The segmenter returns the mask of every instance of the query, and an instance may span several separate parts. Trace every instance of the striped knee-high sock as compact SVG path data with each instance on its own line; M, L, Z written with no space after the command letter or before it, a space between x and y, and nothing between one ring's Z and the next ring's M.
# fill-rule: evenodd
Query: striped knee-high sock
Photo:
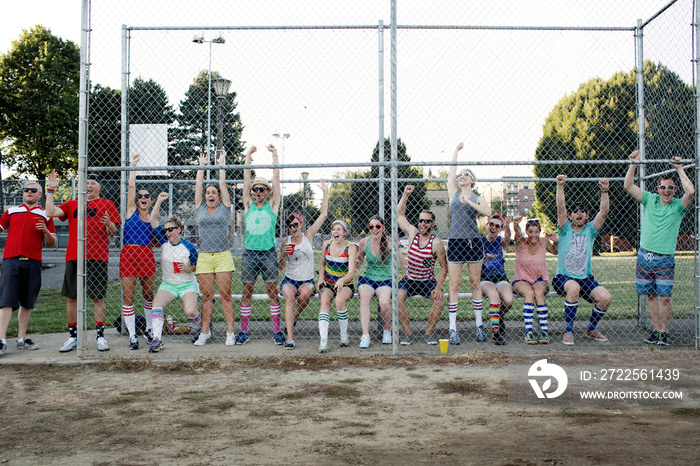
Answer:
M162 333L164 320L164 316L163 309L158 307L152 308L153 337L153 338L158 340L162 339Z
M475 323L476 327L484 326L483 325L483 320L482 316L483 308L483 300L472 300L473 308L475 315Z
M272 305L271 303L270 308L270 312L272 317L273 325L274 332L276 333L280 331L281 321L280 316L281 312L281 308L280 304Z
M202 320L201 317L201 313L197 313L199 314L195 317L188 317L188 322L189 320L190 324L197 328L201 328L201 324Z
M454 302L456 303L448 303L449 326L450 331L451 330L455 330L456 332L456 319L458 306L458 302Z
M565 300L565 312L566 332L573 332L574 328L574 322L578 307L578 301L573 303L569 302Z
M318 320L319 328L319 332L321 340L328 339L329 321L329 313L319 313Z
M152 301L144 301L144 314L146 321L146 329L152 329Z
M591 316L589 322L588 330L591 331L595 330L599 322L605 314L606 310L602 310L598 308L598 307L594 305Z
M500 318L500 314L499 310L500 306L499 304L495 304L489 303L489 314L492 331L496 332L500 331L500 327L499 322Z
M540 329L543 333L548 333L548 308L546 304L542 305L537 305L537 313Z
M248 332L250 314L251 312L251 306L241 306L240 308L241 326L241 330L244 332Z
M346 334L348 329L348 313L347 309L343 309L345 310L338 310L337 313L337 317L339 325L339 327L341 335Z
M135 335L135 320L134 309L133 305L129 306L123 305L122 307L123 323L126 328L128 332L130 337Z
M534 305L534 303L527 303L526 301L523 305L523 315L526 331L527 332L532 332L533 330Z

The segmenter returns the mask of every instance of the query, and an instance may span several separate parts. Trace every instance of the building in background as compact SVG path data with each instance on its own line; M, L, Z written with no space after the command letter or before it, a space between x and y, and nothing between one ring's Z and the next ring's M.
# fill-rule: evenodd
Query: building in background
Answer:
M534 180L530 177L504 177L502 181L488 183L484 185L482 196L488 201L491 206L493 212L500 212L509 217L513 217L521 215L525 217L530 217L532 210L532 205L535 199L534 184Z

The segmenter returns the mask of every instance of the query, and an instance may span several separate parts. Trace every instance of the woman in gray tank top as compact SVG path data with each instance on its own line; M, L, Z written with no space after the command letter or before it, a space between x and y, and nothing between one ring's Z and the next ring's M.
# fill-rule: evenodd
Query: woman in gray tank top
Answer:
M481 267L484 256L484 250L477 224L478 215L490 216L491 212L490 207L484 198L473 193L473 188L477 178L470 169L463 168L457 176L457 168L455 164L449 167L448 177L449 213L450 213L449 238L447 254L449 279L449 294L448 303L450 334L450 344L459 345L460 341L456 326L456 321L463 266L467 262L472 297L472 301L476 322L476 333L477 341L483 341L485 337L483 329L482 316L483 301L480 283ZM458 143L452 158L453 163L457 161L459 151L463 148L463 143Z

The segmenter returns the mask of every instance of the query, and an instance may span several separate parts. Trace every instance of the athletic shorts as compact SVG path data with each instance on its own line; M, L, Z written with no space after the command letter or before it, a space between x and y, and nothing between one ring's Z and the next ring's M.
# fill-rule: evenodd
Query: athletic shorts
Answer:
M42 279L41 275L42 271L42 262L34 259L18 258L9 258L3 260L1 267L0 282L0 308L9 307L15 310L21 306L28 309L34 309L39 292L41 288Z
M325 288L330 290L334 299L337 295L337 291L335 287L335 284L330 284L326 282L323 283L319 285L321 289L321 290ZM349 288L353 295L354 295L355 291L354 286L353 284L346 284L345 283L344 288ZM320 297L321 293L319 293Z
M361 276L358 281L358 291L361 285L369 285L375 290L381 287L387 287L391 288L392 284L392 280L375 281L367 278L363 276Z
M147 246L131 245L127 245L122 248L120 253L119 272L119 277L148 277L154 275L156 270L153 248L149 245Z
M503 285L511 284L508 280L507 276L503 275L495 276L484 276L482 273L481 280L481 287L485 283L493 283L497 287Z
M286 284L293 286L296 291L298 296L298 291L301 286L305 284L311 284L315 291L316 288L315 283L313 279L300 281L301 280L294 280L289 278L285 276L282 281L280 285L280 292Z
M198 283L196 280L188 282L181 284L171 284L163 281L159 287L158 291L164 291L169 293L176 298L181 298L188 293L195 293L200 296Z
M556 293L561 296L566 296L565 285L570 279L578 283L580 287L580 297L592 304L596 302L591 298L591 294L595 288L601 285L596 281L592 275L583 279L576 279L559 274L554 277L552 282L553 288Z
M87 260L85 264L85 270L86 278L85 282L86 292L87 299L104 299L107 291L108 275L108 262L103 261ZM64 279L61 295L67 297L77 299L77 261L68 261L66 264Z
M664 255L651 252L644 249L640 248L637 256L636 269L636 289L638 294L643 295L657 295L663 297L670 297L674 286L675 270L675 259L673 255Z
M197 261L195 274L199 275L201 274L223 272L230 272L235 271L235 268L231 251L227 250L218 252L206 253L199 252Z
M481 238L475 238L471 239L449 239L448 243L447 258L447 262L458 263L473 263L483 261L485 257L484 252L484 247Z
M241 275L241 279L242 283L254 283L260 273L264 283L276 282L278 278L278 263L276 250L273 248L267 251L256 251L244 249L242 254Z
M406 297L416 296L416 295L430 298L432 291L437 287L437 280L415 280L403 278L399 282L398 289L406 291Z

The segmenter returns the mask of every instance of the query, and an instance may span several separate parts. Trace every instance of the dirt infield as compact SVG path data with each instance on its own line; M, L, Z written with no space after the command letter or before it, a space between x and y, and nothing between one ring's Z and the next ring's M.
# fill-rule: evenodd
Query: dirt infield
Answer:
M700 455L700 409L627 408L623 409L521 409L507 404L507 355L483 353L442 357L299 357L232 360L211 359L158 365L149 360L118 360L94 364L9 364L0 366L3 400L0 411L0 463L13 464L229 464L236 461L251 464L489 464L508 465L569 464L692 464ZM700 360L698 352L675 352L673 357L695 366ZM621 360L630 354L620 353Z

